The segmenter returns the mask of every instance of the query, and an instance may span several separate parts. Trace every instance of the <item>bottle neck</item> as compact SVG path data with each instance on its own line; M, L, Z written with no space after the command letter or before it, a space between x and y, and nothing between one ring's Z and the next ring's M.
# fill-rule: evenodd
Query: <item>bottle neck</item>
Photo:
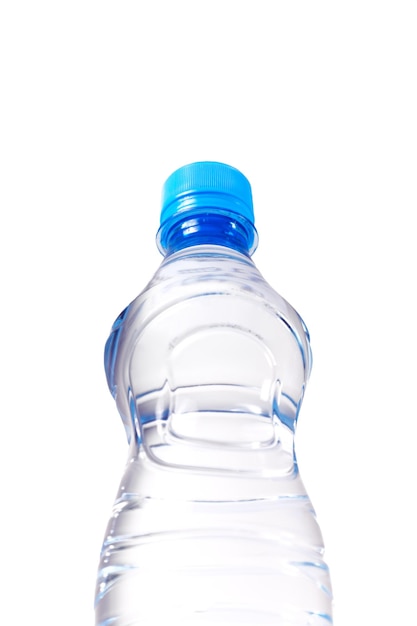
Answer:
M255 227L246 219L231 212L225 213L214 213L202 210L198 213L179 215L162 224L157 235L157 244L161 253L166 256L185 248L200 245L219 245L231 248L250 257L256 249L258 237Z

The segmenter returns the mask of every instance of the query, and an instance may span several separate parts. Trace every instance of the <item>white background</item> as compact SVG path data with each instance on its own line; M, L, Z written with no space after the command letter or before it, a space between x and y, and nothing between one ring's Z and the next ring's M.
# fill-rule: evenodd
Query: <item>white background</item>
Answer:
M158 226L160 192L163 181L177 167L195 160L221 160L242 170L252 183L260 245L253 259L267 280L300 311L310 330L315 362L299 424L297 447L302 475L315 506L326 544L335 592L335 626L416 623L416 428L416 307L417 5L415 1L165 1L4 1L0 8L1 240L1 547L0 558L2 617L6 624L93 625L93 596L100 545L127 451L123 428L105 382L102 361L103 346L113 319L143 288L161 261L153 240Z

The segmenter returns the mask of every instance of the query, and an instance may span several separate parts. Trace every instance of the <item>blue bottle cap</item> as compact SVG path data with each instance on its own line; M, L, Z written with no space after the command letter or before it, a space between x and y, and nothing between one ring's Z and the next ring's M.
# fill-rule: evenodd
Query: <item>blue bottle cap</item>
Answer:
M229 214L230 212L247 220L253 225L254 217L252 195L250 183L240 171L226 164L215 162L196 162L182 167L175 171L166 181L163 187L162 196L161 225L183 213L199 213L202 209L214 214Z

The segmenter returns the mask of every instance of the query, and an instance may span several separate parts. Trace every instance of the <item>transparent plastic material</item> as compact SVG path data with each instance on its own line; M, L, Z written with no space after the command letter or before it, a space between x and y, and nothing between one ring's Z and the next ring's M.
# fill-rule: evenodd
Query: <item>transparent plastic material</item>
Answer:
M116 321L106 346L106 373L130 442L128 460L103 544L96 591L96 625L101 626L160 626L167 623L195 626L323 626L331 624L331 589L328 570L323 560L323 544L317 521L299 474L294 449L295 427L312 361L307 330L297 312L265 282L250 257L225 237L225 245L200 244L204 225L191 232L186 246L183 238L165 258L149 285Z

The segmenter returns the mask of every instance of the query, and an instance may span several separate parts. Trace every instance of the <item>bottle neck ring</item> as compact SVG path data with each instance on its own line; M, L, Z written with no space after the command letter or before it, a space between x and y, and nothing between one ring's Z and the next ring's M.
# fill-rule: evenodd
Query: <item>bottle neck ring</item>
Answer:
M256 249L258 241L258 234L253 224L243 216L231 211L216 209L215 213L209 209L199 208L193 211L186 211L179 213L162 223L157 234L157 246L161 253L166 256L185 248L198 245L218 245L231 248L250 257Z

